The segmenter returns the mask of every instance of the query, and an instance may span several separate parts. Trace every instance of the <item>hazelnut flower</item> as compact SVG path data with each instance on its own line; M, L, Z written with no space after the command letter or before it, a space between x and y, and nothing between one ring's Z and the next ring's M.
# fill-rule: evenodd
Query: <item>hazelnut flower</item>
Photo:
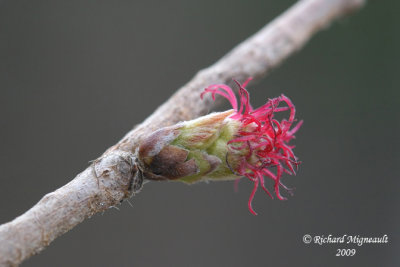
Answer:
M231 88L223 84L217 84L207 87L201 95L202 99L204 94L211 93L214 100L216 94L223 96L231 103L233 109L224 112L212 113L194 120L181 122L173 126L163 128L155 132L143 140L137 151L138 167L144 178L151 180L170 180L188 183L203 181L235 180L244 176L254 183L253 189L248 202L248 207L251 213L257 215L252 206L252 201L259 185L272 198L271 194L266 187L264 177L270 178L273 182L274 191L279 200L285 199L280 192L280 186L292 193L281 181L283 173L294 175L299 163L293 152L294 146L289 144L297 130L301 127L302 121L293 126L295 122L295 108L290 99L283 95L269 100L261 107L253 109L249 102L249 94L245 87L251 79L249 79L242 85L235 81L239 88L239 104ZM279 121L274 118L275 114L286 111L290 114L287 119Z

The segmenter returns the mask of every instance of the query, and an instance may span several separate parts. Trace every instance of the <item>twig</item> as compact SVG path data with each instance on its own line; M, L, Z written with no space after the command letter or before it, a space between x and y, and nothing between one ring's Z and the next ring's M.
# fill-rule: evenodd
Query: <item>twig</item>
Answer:
M131 195L131 186L134 163L134 152L142 137L160 127L173 124L179 121L192 119L208 112L216 104L209 98L199 102L199 96L202 90L207 86L214 83L230 83L232 78L243 80L251 76L258 80L271 69L275 67L291 54L299 49L318 31L326 27L335 19L359 8L364 4L365 0L304 0L299 2L247 40L239 45L212 66L201 71L188 83L181 88L140 125L131 131L118 143L109 149L97 160L68 184L45 196L33 207L25 213L12 221L0 226L0 266L14 266L43 249L56 238L94 214L105 210L118 204Z

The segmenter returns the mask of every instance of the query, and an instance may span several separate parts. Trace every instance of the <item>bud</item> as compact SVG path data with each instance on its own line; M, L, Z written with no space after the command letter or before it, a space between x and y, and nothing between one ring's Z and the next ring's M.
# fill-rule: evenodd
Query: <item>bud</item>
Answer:
M205 93L211 93L214 100L216 94L221 95L229 100L234 109L223 112L214 113L189 121L182 122L173 126L163 128L153 133L143 140L137 150L138 167L144 178L151 180L170 180L188 183L211 180L235 180L244 176L254 183L253 189L248 202L249 210L256 215L252 207L252 201L259 184L272 199L272 195L265 187L264 176L273 180L275 193L278 199L284 200L279 191L280 186L291 192L289 188L282 184L281 179L283 173L294 174L299 163L292 150L294 146L289 145L289 141L294 138L294 133L301 127L302 121L292 128L295 121L295 108L290 99L283 95L270 100L264 105L257 109L253 109L249 102L249 95L245 87L250 80L249 78L243 85L238 83L240 100L239 107L235 95L230 87L222 84L210 85L201 95L201 99ZM275 113L289 111L289 118L279 121L274 118Z

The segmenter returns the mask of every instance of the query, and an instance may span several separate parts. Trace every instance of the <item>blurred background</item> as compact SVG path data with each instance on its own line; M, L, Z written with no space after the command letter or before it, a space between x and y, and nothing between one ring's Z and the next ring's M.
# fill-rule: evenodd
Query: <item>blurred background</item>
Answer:
M296 188L295 195L287 201L272 200L259 191L252 203L259 216L251 215L246 206L252 186L247 180L240 181L238 194L233 191L233 182L203 183L190 186L178 183L147 183L140 194L131 199L133 207L125 202L120 207L92 217L55 241L44 251L25 262L23 266L336 266L400 266L400 216L399 212L400 142L399 7L398 1L371 1L361 12L335 23L329 29L318 34L298 53L290 58L261 82L249 88L254 106L262 105L267 99L284 93L297 105L298 117L306 121L297 135L295 152L302 162L297 177L283 177L285 185ZM47 193L65 184L88 166L88 161L94 159L146 117L199 70L210 65L235 46L296 2L287 0L273 1L238 0L168 1L29 1L0 1L0 223L6 222L23 213ZM304 234L317 235L358 235L371 237L389 235L389 245L306 245L301 241ZM334 257L338 248L357 248L357 254L352 257Z

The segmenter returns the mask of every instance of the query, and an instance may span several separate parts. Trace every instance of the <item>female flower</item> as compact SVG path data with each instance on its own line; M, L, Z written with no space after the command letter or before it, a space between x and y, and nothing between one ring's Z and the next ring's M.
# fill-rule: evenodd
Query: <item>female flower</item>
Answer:
M239 104L235 95L229 86L222 84L210 85L201 95L201 99L206 93L211 93L214 100L216 94L223 96L231 103L233 109L225 112L215 113L190 121L186 121L170 127L162 128L143 140L137 151L138 165L140 171L144 178L152 180L171 180L192 183L199 181L216 180L235 180L244 176L254 183L253 189L248 202L248 206L251 213L256 214L252 207L252 201L259 185L272 199L272 194L266 189L264 176L273 180L275 193L278 199L285 199L280 193L280 186L292 193L290 189L282 184L281 179L283 173L294 175L299 163L293 152L294 145L288 145L303 122L301 121L294 126L295 120L295 108L290 99L283 95L269 100L266 104L254 110L249 102L249 94L245 88L250 80L249 78L243 85L235 81L239 88ZM278 121L274 115L285 111L289 113L288 118Z

